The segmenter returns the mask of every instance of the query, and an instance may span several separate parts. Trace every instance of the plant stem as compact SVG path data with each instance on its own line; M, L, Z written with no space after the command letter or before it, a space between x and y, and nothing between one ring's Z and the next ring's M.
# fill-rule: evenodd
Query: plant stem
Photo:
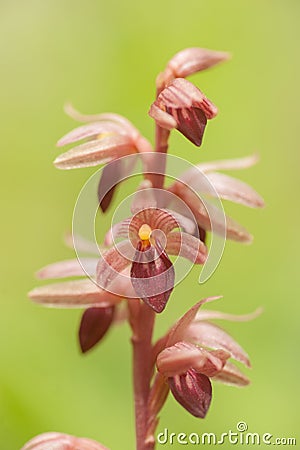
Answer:
M150 384L153 370L152 349L152 337L155 318L155 312L142 302L133 301L129 302L130 318L130 322L133 333L131 340L133 347L133 378L135 409L136 437L136 450L150 450L154 449L155 441L147 436L148 412L148 403L150 388Z

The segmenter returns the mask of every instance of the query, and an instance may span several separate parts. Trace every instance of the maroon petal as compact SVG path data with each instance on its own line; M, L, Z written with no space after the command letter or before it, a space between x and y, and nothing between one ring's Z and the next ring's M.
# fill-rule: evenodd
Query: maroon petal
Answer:
M118 180L120 180L122 176L122 166L125 162L121 159L116 159L118 160L113 161L104 167L99 181L97 194L98 193L99 204L102 211L106 212L111 203L116 188L118 184ZM106 189L110 186L113 186L108 190Z
M202 142L205 129L207 123L207 119L203 111L199 108L193 108L189 109L177 109L177 123L178 121L177 129L188 139L197 146L200 146ZM171 109L167 108L167 112L174 116L175 111Z
M112 322L114 313L114 307L96 308L98 307L87 309L83 314L80 325L79 332L79 340L81 349L83 353L87 352L89 350L93 347L104 337L108 330Z
M154 246L149 245L147 249L143 249L144 244L139 241L131 270L131 281L137 295L149 306L156 312L159 313L163 311L174 287L175 273L172 263L164 251L160 248L158 248L159 254Z
M212 396L212 389L210 381L208 377L202 374L198 373L191 369L185 374L168 378L168 382L172 393L175 399L189 412L196 417L204 418L209 408Z

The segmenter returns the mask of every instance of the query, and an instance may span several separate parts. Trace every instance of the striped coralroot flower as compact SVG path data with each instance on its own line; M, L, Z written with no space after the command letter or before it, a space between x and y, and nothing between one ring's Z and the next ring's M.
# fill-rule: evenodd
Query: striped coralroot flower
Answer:
M215 105L207 99L205 95L200 90L187 80L182 78L176 78L160 93L156 100L151 106L149 114L156 122L161 127L170 130L175 128L194 144L197 146L201 145L206 124L208 119L212 119L216 116L218 111Z
M212 297L203 300L194 305L184 316L180 318L165 336L156 345L156 363L158 371L157 377L163 377L174 398L189 412L196 417L204 418L209 408L212 395L211 381L219 381L223 383L240 387L248 385L250 380L229 360L231 358L243 364L247 367L251 367L248 355L242 347L224 330L209 320L216 319L222 319L234 321L246 321L254 319L261 313L261 308L251 314L239 316L208 310L198 311L204 303L220 298Z
M188 220L176 213L156 207L148 207L138 211L130 218L113 226L106 238L106 243L112 243L114 239L121 237L128 238L103 253L97 267L97 282L104 289L111 289L111 284L129 265L131 282L137 296L158 313L163 312L174 286L175 275L173 265L168 255L177 255L182 256L197 264L203 264L207 256L207 249L201 240L183 230Z

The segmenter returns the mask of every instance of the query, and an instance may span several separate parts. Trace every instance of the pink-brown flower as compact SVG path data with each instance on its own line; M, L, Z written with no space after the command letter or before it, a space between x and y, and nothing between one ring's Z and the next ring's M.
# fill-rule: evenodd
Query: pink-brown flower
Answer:
M108 450L108 448L97 442L93 440L85 438L79 438L69 435L61 433L50 432L39 435L32 439L23 446L21 450Z
M148 140L143 136L140 133L129 120L120 115L111 113L107 113L92 115L84 115L74 110L71 105L67 105L66 111L71 117L80 122L85 122L85 124L73 130L65 135L57 142L57 146L60 147L84 140L86 141L60 155L55 159L54 164L58 169L72 169L107 164L103 169L98 188L98 194L100 206L104 213L111 203L115 189L124 172L123 161L119 159L127 155L138 153L153 152L152 147ZM107 183L112 186L107 193L106 189Z
M152 145L143 137L130 121L120 115L111 113L105 113L97 115L81 115L69 107L67 111L76 119L87 123L73 130L64 136L57 142L57 146L60 147L87 139L88 141L73 148L62 154L55 159L54 164L58 169L71 169L94 166L107 163L123 156L139 152L152 152Z
M260 314L260 309L253 314L242 316L235 316L215 311L204 311L198 312L200 306L209 301L216 299L216 297L202 300L191 308L154 347L154 353L157 357L158 377L163 376L176 400L194 416L204 418L208 410L211 399L211 384L210 379L222 381L224 383L239 386L246 386L249 382L248 378L234 365L227 359L232 358L250 367L250 362L247 354L232 337L216 325L206 320L209 319L223 319L241 321L249 320Z
M188 220L170 211L156 207L147 207L136 212L133 217L113 226L106 238L106 243L111 245L116 238L123 237L127 239L116 245L111 249L103 253L97 267L97 281L102 288L111 290L111 284L126 267L131 266L130 275L132 284L138 297L140 298L157 312L162 312L165 307L174 286L174 269L168 255L180 255L198 264L202 264L206 261L207 251L205 245L200 240L184 231L173 231L177 228L184 228Z
M217 114L217 109L215 105L207 99L203 93L190 82L183 78L176 78L160 93L156 100L151 106L149 114L156 122L159 126L168 130L175 128L183 134L188 139L197 146L201 145L204 132L206 125L208 119L214 118Z

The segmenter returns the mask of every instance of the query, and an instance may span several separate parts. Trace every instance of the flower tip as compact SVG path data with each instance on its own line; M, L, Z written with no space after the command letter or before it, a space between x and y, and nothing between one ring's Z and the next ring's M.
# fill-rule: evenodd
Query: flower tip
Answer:
M168 378L168 382L172 393L177 402L186 409L189 413L198 418L205 418L211 402L212 394L212 389L210 381L208 377L191 369L186 374Z
M53 162L54 166L59 169L66 169L69 167L65 167L64 160L61 156L63 155L59 155Z
M148 298L147 298L141 299L158 314L163 312L166 306L171 293L171 291L168 291L168 292L158 295Z
M109 307L101 308L93 307L88 309L83 313L82 317L79 330L79 341L81 352L85 353L93 348L97 343L101 341L108 331L112 323L113 319L114 311L114 307Z

